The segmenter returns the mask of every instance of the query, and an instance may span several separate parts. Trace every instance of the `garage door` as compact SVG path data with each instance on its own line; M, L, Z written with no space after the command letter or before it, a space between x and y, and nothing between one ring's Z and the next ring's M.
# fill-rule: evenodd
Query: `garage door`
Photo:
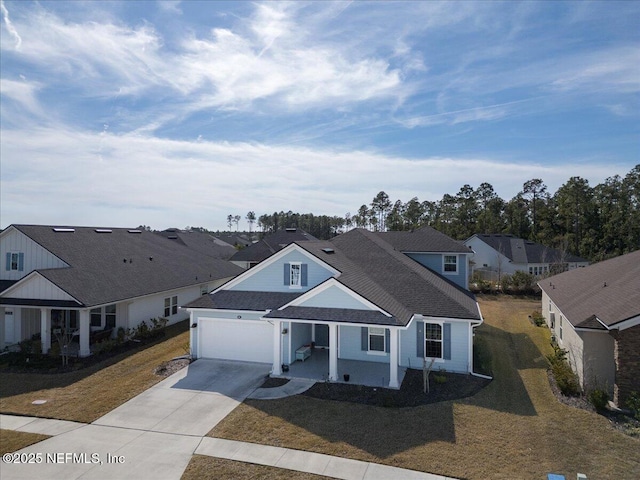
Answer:
M268 363L272 363L273 355L273 325L263 321L240 321L199 318L198 323L199 347L199 356L203 358L213 358Z

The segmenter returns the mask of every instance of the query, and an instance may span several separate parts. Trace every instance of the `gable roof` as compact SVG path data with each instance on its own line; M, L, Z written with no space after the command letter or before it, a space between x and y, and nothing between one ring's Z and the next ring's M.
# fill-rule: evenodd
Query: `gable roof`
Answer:
M400 325L406 325L415 313L427 316L480 320L479 314L475 298L472 294L399 252L376 234L363 229L355 229L338 236L329 241L303 242L298 245L341 272L338 281L392 315Z
M63 227L64 231L54 231L58 227L35 225L13 225L13 227L68 264L70 268L39 269L39 274L69 294L84 306L99 305L209 282L235 276L245 270L224 260L207 257L183 244L178 243L151 232L123 228ZM6 297L10 296L10 290L3 292ZM8 298L2 298L4 304Z
M412 231L399 231L375 232L378 236L390 244L397 250L404 252L427 252L432 253L436 252L449 253L472 253L468 247L433 228L429 226L425 226Z
M562 273L539 282L540 287L574 327L602 329L616 328L616 324L637 316L640 324L640 250L634 252L581 268Z
M510 234L476 234L464 242L466 243L473 238L477 238L485 243L498 252L502 253L506 257L514 263L522 264L551 263L567 262L588 263L586 259L554 249L532 241L523 239Z
M264 236L261 240L246 247L238 251L231 257L230 261L241 261L260 262L286 246L294 242L318 240L316 238L304 231L299 229L286 229L270 233Z

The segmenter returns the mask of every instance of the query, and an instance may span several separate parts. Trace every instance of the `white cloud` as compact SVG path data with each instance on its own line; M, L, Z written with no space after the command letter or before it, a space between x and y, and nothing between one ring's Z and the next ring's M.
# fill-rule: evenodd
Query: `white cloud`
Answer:
M240 143L196 141L188 142L133 135L114 135L106 130L96 134L65 129L37 128L31 131L4 130L1 151L3 160L0 204L3 226L11 222L58 223L78 223L94 225L127 225L150 224L156 227L195 225L224 228L226 214L253 210L260 214L289 209L319 214L342 215L348 211L354 212L362 203L368 203L378 191L385 190L392 198L406 201L415 196L423 200L438 200L445 193L455 194L463 184L468 183L475 187L485 181L491 183L502 198L509 199L522 188L522 183L531 178L542 178L553 191L573 175L586 177L594 184L615 173L623 175L628 172L613 165L599 166L564 164L547 167L531 162L511 163L481 158L431 158L411 159L364 151L347 151Z
M15 44L15 49L19 51L22 41L22 40L16 29L13 25L9 17L9 13L5 6L4 1L0 0L0 8L5 26L10 35L13 39Z

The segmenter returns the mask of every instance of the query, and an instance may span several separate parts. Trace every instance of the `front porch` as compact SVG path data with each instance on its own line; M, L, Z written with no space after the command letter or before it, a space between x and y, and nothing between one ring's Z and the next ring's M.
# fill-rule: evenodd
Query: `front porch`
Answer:
M337 383L349 383L373 387L389 388L390 378L390 367L388 363L359 361L354 360L338 359L337 364ZM314 380L320 382L329 381L329 349L315 348L307 359L303 361L296 361L289 365L289 371L284 371L279 375L272 376L283 378L302 378ZM397 372L398 384L401 385L407 369L399 366ZM349 382L345 381L344 375L349 375Z

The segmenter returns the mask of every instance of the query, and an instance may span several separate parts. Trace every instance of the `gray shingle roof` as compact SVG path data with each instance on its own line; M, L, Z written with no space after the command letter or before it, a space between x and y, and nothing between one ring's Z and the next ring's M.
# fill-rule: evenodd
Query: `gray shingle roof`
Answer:
M318 240L316 238L300 229L279 230L273 233L267 234L263 239L240 250L231 257L230 261L241 261L260 262L286 246L294 242Z
M389 243L397 250L404 252L431 252L454 253L471 253L469 249L459 242L429 226L425 226L413 231L399 231L377 232L377 235Z
M188 308L236 309L240 310L263 311L275 309L290 302L302 294L303 292L290 293L286 292L270 292L250 291L228 290L219 290L218 292L203 296L184 306Z
M227 260L234 255L237 251L233 246L216 238L212 235L207 233L195 231L183 231L176 229L170 229L155 233L175 242L182 244L193 250L205 255L215 258Z
M68 227L74 232L55 232L52 226L28 225L14 225L15 228L67 263L72 268L41 269L37 272L86 306L99 305L123 300L236 276L244 270L227 261L208 257L184 245L150 232L131 233L125 228L111 228L109 233L97 233L95 227Z
M298 245L343 273L336 279L395 317L397 324L406 325L414 314L421 314L426 316L460 318L475 320L480 319L475 298L472 294L394 249L391 245L374 233L361 229L354 229L327 242L303 242ZM333 248L335 253L325 253L324 248Z
M504 255L514 263L523 264L570 262L587 263L586 259L557 250L532 241L522 239L510 234L478 234L477 237L485 243Z
M607 326L611 327L624 320L640 315L640 250L585 267L562 273L539 282L539 286L545 291L553 302L562 312L573 326L587 328L602 328L596 317Z

